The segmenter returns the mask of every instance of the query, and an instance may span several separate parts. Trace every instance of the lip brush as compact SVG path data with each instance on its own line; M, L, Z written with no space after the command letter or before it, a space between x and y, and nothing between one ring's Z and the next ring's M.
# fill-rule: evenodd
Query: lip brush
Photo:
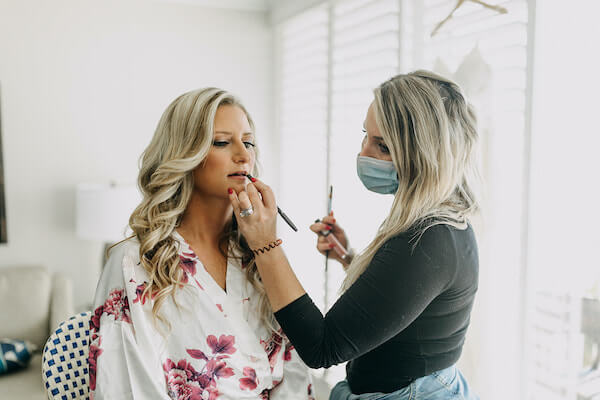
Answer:
M298 231L297 227L295 225L283 211L277 205L277 209L278 213L289 226L296 232ZM253 177L249 174L246 174L247 178L249 178L251 181Z
M330 215L332 210L332 193L333 187L334 186L330 185L328 199L328 205L327 209L328 215ZM327 273L328 268L329 252L329 250L327 250L325 256L325 270Z

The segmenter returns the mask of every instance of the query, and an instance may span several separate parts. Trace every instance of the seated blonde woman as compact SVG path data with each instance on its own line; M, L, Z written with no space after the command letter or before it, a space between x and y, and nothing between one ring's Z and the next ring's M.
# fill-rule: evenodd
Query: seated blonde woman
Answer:
M309 371L277 324L257 271L252 251L239 232L228 197L228 189L243 190L246 184L245 173L256 175L256 148L253 122L243 105L232 95L220 89L208 88L184 94L171 103L161 118L154 136L144 153L138 182L144 198L128 221L134 235L112 248L96 291L94 315L91 322L90 369L90 388L94 399L313 399Z

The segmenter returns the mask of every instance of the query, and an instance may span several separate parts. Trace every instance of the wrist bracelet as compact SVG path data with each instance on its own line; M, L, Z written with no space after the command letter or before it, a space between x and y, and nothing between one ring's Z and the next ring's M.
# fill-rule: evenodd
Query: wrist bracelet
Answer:
M282 239L277 239L277 240L273 242L268 244L268 245L261 248L256 249L252 249L252 250L255 254L256 255L263 254L273 249L282 244Z

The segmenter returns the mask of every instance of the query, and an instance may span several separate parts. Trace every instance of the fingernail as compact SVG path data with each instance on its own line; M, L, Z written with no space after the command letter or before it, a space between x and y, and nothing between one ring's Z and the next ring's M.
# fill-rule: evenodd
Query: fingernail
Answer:
M253 177L250 178L252 182L256 182L257 179Z
M228 188L228 193L231 194L233 193L233 189L232 188Z
M331 243L330 245L329 243L329 248L332 249L335 247L335 244Z
M336 219L334 217L333 221L334 225L336 223Z
M324 228L327 230L331 230L332 228L332 227L328 225Z

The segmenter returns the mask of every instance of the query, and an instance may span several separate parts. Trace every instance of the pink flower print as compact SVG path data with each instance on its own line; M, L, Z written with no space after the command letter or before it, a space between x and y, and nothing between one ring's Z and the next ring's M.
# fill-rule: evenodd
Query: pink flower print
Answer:
M249 367L245 367L243 370L244 377L239 379L240 383L240 389L245 390L253 390L257 387L258 383L258 378L257 380L256 372L253 368Z
M206 389L209 395L208 398L208 400L215 400L219 397L221 393L218 391L216 387L209 387Z
M192 251L191 253L183 252L183 255L180 255L180 265L183 271L184 271L184 275L182 279L182 284L188 284L188 276L195 277L197 271L196 266L196 256ZM199 288L202 290L204 290L203 286L199 283L197 279L193 278Z
M213 379L210 375L204 373L200 375L196 379L200 386L204 388L210 387L213 383Z
M148 294L145 295L147 296L143 296L143 292L144 292L147 286L147 282L143 282L142 284L136 286L136 297L134 301L133 302L134 304L139 302L143 305L144 305L148 298ZM153 301L156 296L156 292L151 293L151 298ZM134 283L136 282L132 279L129 281Z
M216 304L216 306L222 313L223 311L223 309L221 304Z
M292 355L292 350L294 350L294 346L290 343L292 342L287 341L284 352L284 360L287 361L291 361Z
M100 320L101 316L103 313L103 304L95 309L94 314L91 318L90 321L90 329L93 333L97 333L99 331L100 325Z
M236 349L234 347L235 337L231 335L221 335L217 341L216 337L213 335L209 335L207 338L207 342L209 346L212 350L214 354L220 353L221 354L231 354L235 353Z
M208 358L203 351L195 349L186 349L187 353L191 356L196 359L202 359L208 361Z
M182 250L182 254L187 257L190 258L197 258L196 254L192 251L187 252L183 251Z
M184 359L182 359L177 363L176 368L182 370L186 371L187 377L189 379L191 379L195 377L198 373L190 363Z
M228 378L234 375L233 369L228 367L222 359L230 357L227 355L216 355L209 359L203 351L196 349L185 349L194 359L202 359L207 361L201 371L196 371L190 363L183 359L176 364L172 360L168 359L163 363L163 369L165 372L165 377L171 398L177 399L194 400L198 399L207 400L216 400L220 394L216 387L216 379L223 378ZM227 336L223 335L219 341L214 338L217 344L230 341ZM225 347L230 346L226 344Z
M196 272L196 262L193 258L189 258L182 255L180 255L180 264L183 270L188 274L192 276L195 276ZM186 255L189 253L184 253L182 254Z
M203 400L202 396L204 389L197 380L198 374L190 363L184 360L180 360L176 365L172 360L168 359L163 364L163 369L165 372L165 377L169 394L172 399L183 400Z
M103 314L112 315L115 317L115 321L121 320L130 323L132 323L130 316L130 312L128 300L124 293L124 289L114 289L109 293L108 297L103 304L95 309L90 321L90 329L92 333L92 341L96 338L99 331L101 318Z
M309 384L308 387L308 400L315 400L314 394L312 388L312 384Z
M206 365L207 374L216 378L226 378L230 377L234 375L233 368L228 368L225 362L219 361L216 359L211 359Z
M131 323L129 305L127 297L124 293L124 289L115 289L110 292L108 297L103 306L103 312L109 315L113 315L115 317L115 321L119 321L121 320L126 322Z
M277 356L281 349L282 338L278 333L273 332L271 338L266 341L260 340L260 342L263 346L266 353L267 353L270 366L272 373L277 362Z
M98 336L98 340L97 344L90 344L89 349L88 361L89 367L89 377L90 383L89 381L90 390L94 391L96 387L97 358L101 355L103 351L100 347L101 343L101 337Z

